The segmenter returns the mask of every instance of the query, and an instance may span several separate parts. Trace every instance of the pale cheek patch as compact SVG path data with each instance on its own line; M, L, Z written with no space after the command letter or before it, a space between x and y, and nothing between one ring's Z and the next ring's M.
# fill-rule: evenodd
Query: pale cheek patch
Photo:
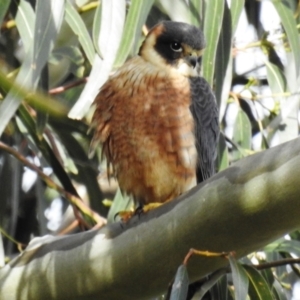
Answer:
M165 60L153 49L155 48L147 48L149 47L145 48L143 52L142 51L142 56L145 60L158 67L163 68L166 64Z
M178 72L184 76L188 77L193 76L191 77L197 76L199 75L197 71L197 68L194 68L182 60L180 60L176 67L175 67Z

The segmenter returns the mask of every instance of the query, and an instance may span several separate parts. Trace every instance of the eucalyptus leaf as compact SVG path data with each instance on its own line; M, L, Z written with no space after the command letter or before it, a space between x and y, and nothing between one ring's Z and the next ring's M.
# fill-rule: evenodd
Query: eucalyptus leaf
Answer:
M206 48L203 57L203 76L208 82L212 87L215 67L214 61L215 62L217 47L221 30L224 11L224 0L217 0L213 1L207 0L205 2L205 15L206 17L204 21L204 34L206 41Z
M287 91L287 82L285 77L283 73L278 66L270 62L266 61L265 63L266 65L267 73L267 77L269 85L273 94L282 94Z
M254 268L250 266L246 265L243 265L244 269L249 279L249 284L250 282L249 289L249 294L251 299L264 300L273 300L272 294L270 289L267 283L262 275Z
M23 63L16 79L16 82L19 83L19 88L11 90L5 98L0 107L0 135L2 134L9 121L14 115L22 100L21 89L25 87L30 88L36 88L41 71L48 59L50 53L53 47L56 36L61 24L64 10L64 1L57 0L47 1L37 0L36 7L36 12L37 16L35 22L34 38L29 50L28 51L28 55Z
M122 195L122 193L120 189L118 189L113 201L112 205L110 209L107 217L108 223L111 223L115 221L115 215L121 211L129 211L134 209L134 206L133 201L130 197L126 195Z
M144 1L132 0L126 19L124 31L118 52L114 63L114 67L120 67L126 60L129 54L136 54L138 49L138 43L140 39L143 24L145 24L148 15L151 8L153 4L154 0Z
M21 0L18 6L18 8L15 20L16 24L16 26L20 35L23 44L24 50L25 55L30 55L29 50L30 52L30 47L32 47L34 33L35 15L34 11L30 3L24 0Z
M186 300L188 289L189 283L189 279L187 269L185 265L180 265L178 269L177 270L174 282L172 286L171 294L170 296L170 300Z
M243 266L238 262L234 256L230 254L229 256L229 260L232 273L232 277L233 281L235 298L237 300L246 300L248 292L249 281L247 275L247 274Z
M102 24L94 24L94 26L101 26L97 42L102 55L104 56L102 60L98 54L95 57L89 80L82 92L78 100L69 113L69 118L81 119L88 111L99 90L108 78L111 70L113 66L122 36L123 29L125 18L125 0L105 0L101 2L101 18L99 18Z
M300 65L300 55L299 57L300 49L300 43L299 36L297 28L297 25L291 8L287 0L281 1L277 0L273 0L272 2L276 10L280 17L280 19L285 30L287 37L288 40L295 59L295 67L297 76L299 75Z
M0 24L2 24L2 22L3 18L4 18L9 6L10 2L10 0L1 0L0 3Z
M245 4L245 0L231 0L230 6L230 10L232 23L232 34L234 34L237 27L237 26L240 16Z
M230 68L229 64L233 63L230 58L231 54L232 28L231 16L227 1L224 1L224 14L222 22L222 26L221 30L218 44L217 49L217 53L215 61L215 67L217 71L216 74L216 86L215 90L216 98L219 108L222 102L222 98L223 88L229 87L225 84L226 80L225 76L228 68ZM229 90L226 91L229 93ZM231 79L230 82L231 84Z
M170 19L174 21L190 23L191 21L191 17L188 5L185 1L178 1L160 0L156 0L156 5L158 5L163 12L167 14L170 18Z
M237 144L239 147L238 151L239 153L237 158L240 158L247 155L246 150L250 151L251 147L251 136L252 138L251 131L251 124L249 119L246 113L240 108L239 108L235 123L234 122L233 142Z
M66 3L65 16L66 20L70 27L73 31L78 37L80 43L91 65L93 64L93 61L95 56L95 52L92 40L86 27L82 19L79 14L76 10L72 5L69 0L67 0Z

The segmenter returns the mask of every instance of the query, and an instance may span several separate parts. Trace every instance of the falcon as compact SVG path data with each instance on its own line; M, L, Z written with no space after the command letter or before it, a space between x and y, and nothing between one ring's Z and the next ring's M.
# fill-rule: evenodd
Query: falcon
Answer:
M91 147L92 152L100 142L102 148L102 152L118 181L121 191L132 196L135 204L143 206L153 203L162 203L172 200L214 174L215 168L216 149L219 132L218 119L218 110L214 96L207 81L199 75L200 71L201 59L205 45L204 37L202 31L194 26L179 22L163 21L152 28L147 35L139 50L138 55L127 61L102 87L95 100L96 109L92 121L92 125L95 129Z

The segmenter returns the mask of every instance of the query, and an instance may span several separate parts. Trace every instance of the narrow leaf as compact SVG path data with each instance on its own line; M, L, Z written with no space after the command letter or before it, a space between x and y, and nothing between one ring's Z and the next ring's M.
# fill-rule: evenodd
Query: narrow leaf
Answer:
M190 23L191 21L190 16L190 12L189 8L186 4L185 1L178 1L162 0L158 0L157 2L156 0L156 5L160 7L160 9L164 12L169 16L171 20L176 21Z
M29 89L23 88L19 85L15 83L12 83L0 70L0 85L2 89L6 92L10 90L11 95L18 95L22 99L26 100L29 103L33 105L40 110L56 116L61 116L66 115L67 111L66 107L58 101L46 96L38 93L37 92L33 94ZM5 127L1 118L0 123L0 128L2 125ZM6 108L9 109L9 104ZM2 111L0 109L0 116Z
M78 196L77 192L73 184L68 175L60 163L53 151L44 137L39 138L36 133L36 125L35 121L22 104L18 111L18 115L20 119L26 128L29 134L33 140L37 148L41 151L43 158L45 158L49 164L53 169L54 173L61 183L65 190L73 194L74 195Z
M227 146L226 144L224 135L221 133L219 138L218 149L217 161L218 171L219 172L225 169L229 166L229 158Z
M0 24L2 24L3 18L4 18L9 6L10 2L10 0L1 0L0 3Z
M37 0L36 7L36 17L34 39L33 62L32 61L33 68L32 81L32 86L35 87L39 78L41 71L45 65L52 50L54 46L54 42L61 25L63 19L64 9L64 1L59 0L45 1L41 0Z
M102 6L99 2L99 4L96 9L94 18L93 23L92 34L93 40L93 44L97 52L101 59L103 59L103 56L100 49L99 44L99 40L101 29L101 22L102 10Z
M172 292L171 290L170 300L185 300L187 295L189 283L189 279L186 266L181 264L177 270L174 282L172 286Z
M273 283L273 288L272 290L274 297L273 299L278 300L288 300L286 293L284 292L284 288L282 286L278 281L279 280L275 280L274 285Z
M66 149L70 157L74 162L78 171L78 173L76 177L77 181L84 183L87 189L91 206L96 211L103 215L107 215L107 210L102 203L103 198L104 198L99 186L97 179L98 174L97 169L92 168L92 167L86 153L82 147L79 141L76 140L72 132L61 128L62 122L57 122L56 123L54 119L51 124L54 128L62 143Z
M269 85L271 89L272 93L277 94L281 94L287 91L287 84L286 79L283 73L278 66L270 62L266 61L265 64L266 64L267 72L267 77Z
M76 9L74 8L70 2L70 0L66 1L66 8L65 10L66 14L65 16L66 20L70 27L73 31L78 37L80 43L91 65L92 65L94 60L95 54L94 46L93 43L86 26Z
M246 0L231 0L230 8L232 24L232 34L234 34L235 30L236 30L239 19L242 11L244 7L245 1Z
M224 0L217 0L213 1L207 0L205 2L205 15L206 17L204 23L204 35L206 39L206 49L203 56L203 76L208 82L212 87L215 65L215 60L218 42L221 29L224 10Z
M244 270L245 270L250 282L249 293L251 299L264 300L273 300L271 290L270 290L268 285L263 276L254 268L250 266L244 265Z
M39 90L46 91L48 91L49 87L49 82L48 65L44 65L46 66L42 69L39 82L38 81L38 86ZM48 115L47 113L39 112L37 114L37 132L38 136L42 136L48 120Z
M109 224L115 221L115 217L118 212L123 211L127 211L135 208L134 207L133 201L129 196L123 195L122 194L120 190L121 189L118 189L113 201L112 205L109 211L107 219Z
M82 92L78 100L69 113L69 118L80 119L85 115L96 96L99 90L108 78L110 72L114 63L122 36L123 29L125 18L125 11L126 5L125 0L105 0L101 2L102 7L101 12L101 24L94 24L94 26L100 26L101 30L97 42L103 56L103 61L98 54L95 57L89 80Z
M30 3L24 0L21 0L18 6L18 9L15 20L16 22L16 26L20 35L24 47L24 51L28 56L29 54L29 50L32 46L34 33L35 15L34 11Z
M190 23L198 27L201 27L203 20L203 11L204 13L203 6L203 1L195 0L190 0L189 3Z
M232 63L230 59L231 53L232 28L231 16L227 2L226 0L224 3L224 14L222 22L222 27L217 48L217 55L215 61L215 68L217 69L216 76L216 86L215 90L216 98L219 108L222 101L222 94L223 88L228 87L225 84L226 76L225 76L230 63ZM229 93L229 90L226 91ZM228 94L225 96L228 97Z
M136 54L138 49L138 44L141 35L142 27L145 23L150 10L153 4L154 0L142 1L136 0L132 0L126 19L123 36L120 45L114 66L119 67L125 62L129 54Z
M283 252L292 253L300 257L300 241L294 240L284 240L286 241L278 242L274 242L265 247L265 251L270 252L270 251Z
M224 268L217 271L210 275L209 274L209 279L201 286L200 290L197 294L197 298L198 296L200 300L210 289L211 296L215 297L211 299L220 299L220 298L225 300L227 295L228 290L227 283L227 279L225 275L227 270Z
M297 76L299 75L300 63L300 55L299 57L300 49L300 43L299 36L297 28L297 25L294 17L293 12L287 1L273 0L272 2L276 10L280 17L283 26L287 35L288 40L295 59L295 67Z
M238 159L244 156L246 156L246 151L244 150L250 150L251 148L251 124L249 119L245 112L241 109L239 107L239 109L236 120L234 125L233 140L239 147L236 159Z
M234 288L235 299L240 300L246 300L248 289L249 281L246 273L243 267L236 259L233 255L229 255L229 260L232 273L233 282Z
M8 123L15 113L23 99L21 90L25 87L34 89L36 86L42 69L45 65L48 59L48 57L54 45L54 41L62 21L64 4L64 1L58 0L52 0L51 2L38 0L36 6L36 18L34 38L27 55L26 59L22 65L16 80L17 83L19 83L19 87L9 92L0 106L0 136L3 132Z
M5 265L5 256L4 245L1 230L0 233L0 268L3 268Z

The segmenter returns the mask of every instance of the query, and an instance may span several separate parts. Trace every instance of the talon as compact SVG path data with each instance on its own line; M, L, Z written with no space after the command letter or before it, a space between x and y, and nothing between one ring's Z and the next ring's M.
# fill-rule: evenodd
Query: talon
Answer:
M120 217L121 221L126 223L127 222L134 216L136 215L140 216L140 215L148 212L162 205L164 203L150 203L146 205L140 205L133 211L134 210L126 211L121 211L115 214L114 219L115 221L116 219L116 217Z
M126 223L129 219L130 219L135 215L135 211L121 211L117 213L116 213L114 217L114 221L116 218L116 217L120 217L121 221Z
M154 203L150 203L144 206L143 208L143 212L145 213L150 211L162 205L163 205L163 203L153 202Z

